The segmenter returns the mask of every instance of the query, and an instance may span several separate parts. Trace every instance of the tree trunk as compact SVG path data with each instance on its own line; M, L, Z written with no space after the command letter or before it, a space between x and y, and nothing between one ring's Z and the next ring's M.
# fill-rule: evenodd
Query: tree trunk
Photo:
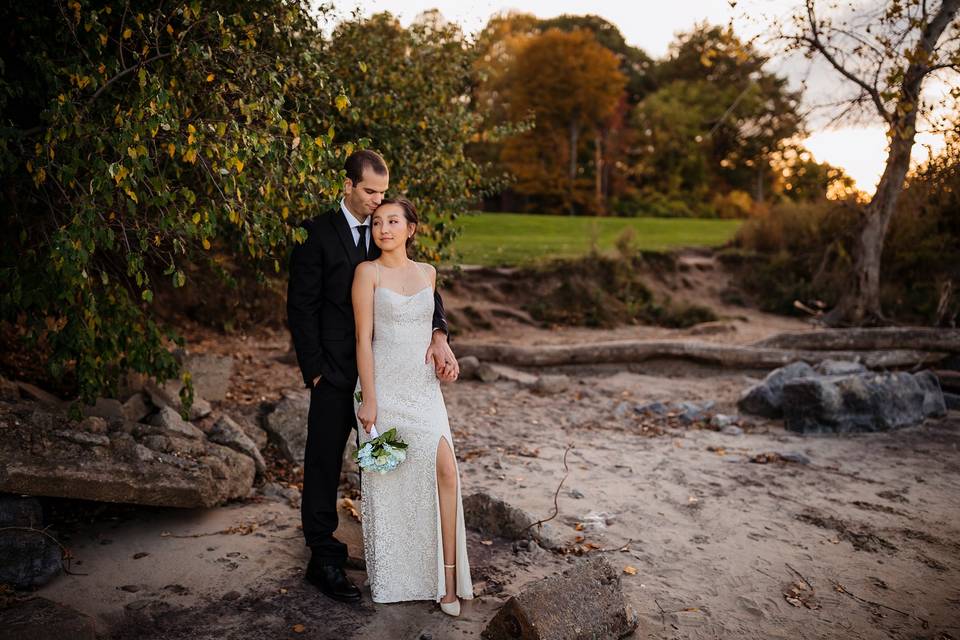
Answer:
M579 135L579 128L576 119L571 119L569 126L569 154L570 152L568 174L569 182L568 211L571 216L575 213L575 188L577 173L577 154Z
M605 207L603 193L603 148L601 136L598 129L595 133L595 195L597 211L602 215L605 211Z
M653 360L685 360L729 368L772 369L800 360L813 364L826 360L858 360L869 368L905 367L934 364L948 357L947 352L905 349L875 350L866 351L782 349L744 345L731 345L693 341L650 340L646 341L625 341L564 345L523 346L498 343L480 343L458 342L457 357L475 356L479 361L526 367L562 366L600 364L633 364Z
M851 285L833 310L822 319L831 327L846 324L876 324L884 321L880 301L881 258L886 233L898 199L902 191L916 132L916 124L923 82L930 71L929 65L941 36L954 19L960 7L960 0L943 0L935 15L923 27L915 50L908 52L909 65L905 71L894 111L885 116L890 125L889 131L890 145L886 166L874 196L866 208L861 234L854 252L855 258L854 271ZM884 111L877 97L879 111Z
M915 135L916 110L914 109L902 121L902 126L893 125L887 163L875 194L865 209L861 232L854 252L855 258L851 285L833 310L824 317L824 322L830 326L855 325L875 325L885 322L880 303L880 284L881 260L886 233L898 199L902 191Z

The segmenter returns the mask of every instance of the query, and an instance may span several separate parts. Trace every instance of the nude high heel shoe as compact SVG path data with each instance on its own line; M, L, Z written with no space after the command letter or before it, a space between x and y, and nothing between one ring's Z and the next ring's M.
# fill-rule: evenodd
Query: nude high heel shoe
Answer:
M455 601L447 603L441 602L439 603L441 609L445 614L456 617L460 615L460 601L458 597ZM444 568L453 568L457 565L448 565L444 564Z

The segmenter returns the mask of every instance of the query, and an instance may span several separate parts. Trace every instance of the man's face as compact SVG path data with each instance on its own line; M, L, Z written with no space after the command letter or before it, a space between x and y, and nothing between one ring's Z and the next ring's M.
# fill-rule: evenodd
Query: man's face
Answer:
M360 181L355 184L348 178L344 185L344 199L348 209L354 215L364 219L373 213L380 204L389 185L389 175L379 175L369 168L365 168Z

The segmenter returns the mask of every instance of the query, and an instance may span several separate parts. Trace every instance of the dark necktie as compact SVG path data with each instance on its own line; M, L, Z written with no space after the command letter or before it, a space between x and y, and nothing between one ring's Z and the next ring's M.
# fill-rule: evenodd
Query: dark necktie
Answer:
M368 255L366 239L366 234L367 228L364 224L357 227L359 235L358 247L360 254L362 260L367 260Z

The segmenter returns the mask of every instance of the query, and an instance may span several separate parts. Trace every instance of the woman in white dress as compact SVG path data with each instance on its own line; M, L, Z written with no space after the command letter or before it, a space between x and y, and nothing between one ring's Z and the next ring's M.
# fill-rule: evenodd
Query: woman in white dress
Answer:
M364 401L358 407L358 421L362 426L361 443L369 439L374 423L381 434L394 427L408 445L405 461L387 474L364 473L362 485L361 517L367 570L373 602L383 603L416 600L437 600L445 613L459 615L461 599L473 598L457 464L444 402L434 367L426 363L423 355L431 341L436 271L432 266L412 261L406 255L418 222L414 206L404 199L386 199L372 216L371 237L383 252L377 260L361 263L356 269L352 291L356 328L359 386Z

